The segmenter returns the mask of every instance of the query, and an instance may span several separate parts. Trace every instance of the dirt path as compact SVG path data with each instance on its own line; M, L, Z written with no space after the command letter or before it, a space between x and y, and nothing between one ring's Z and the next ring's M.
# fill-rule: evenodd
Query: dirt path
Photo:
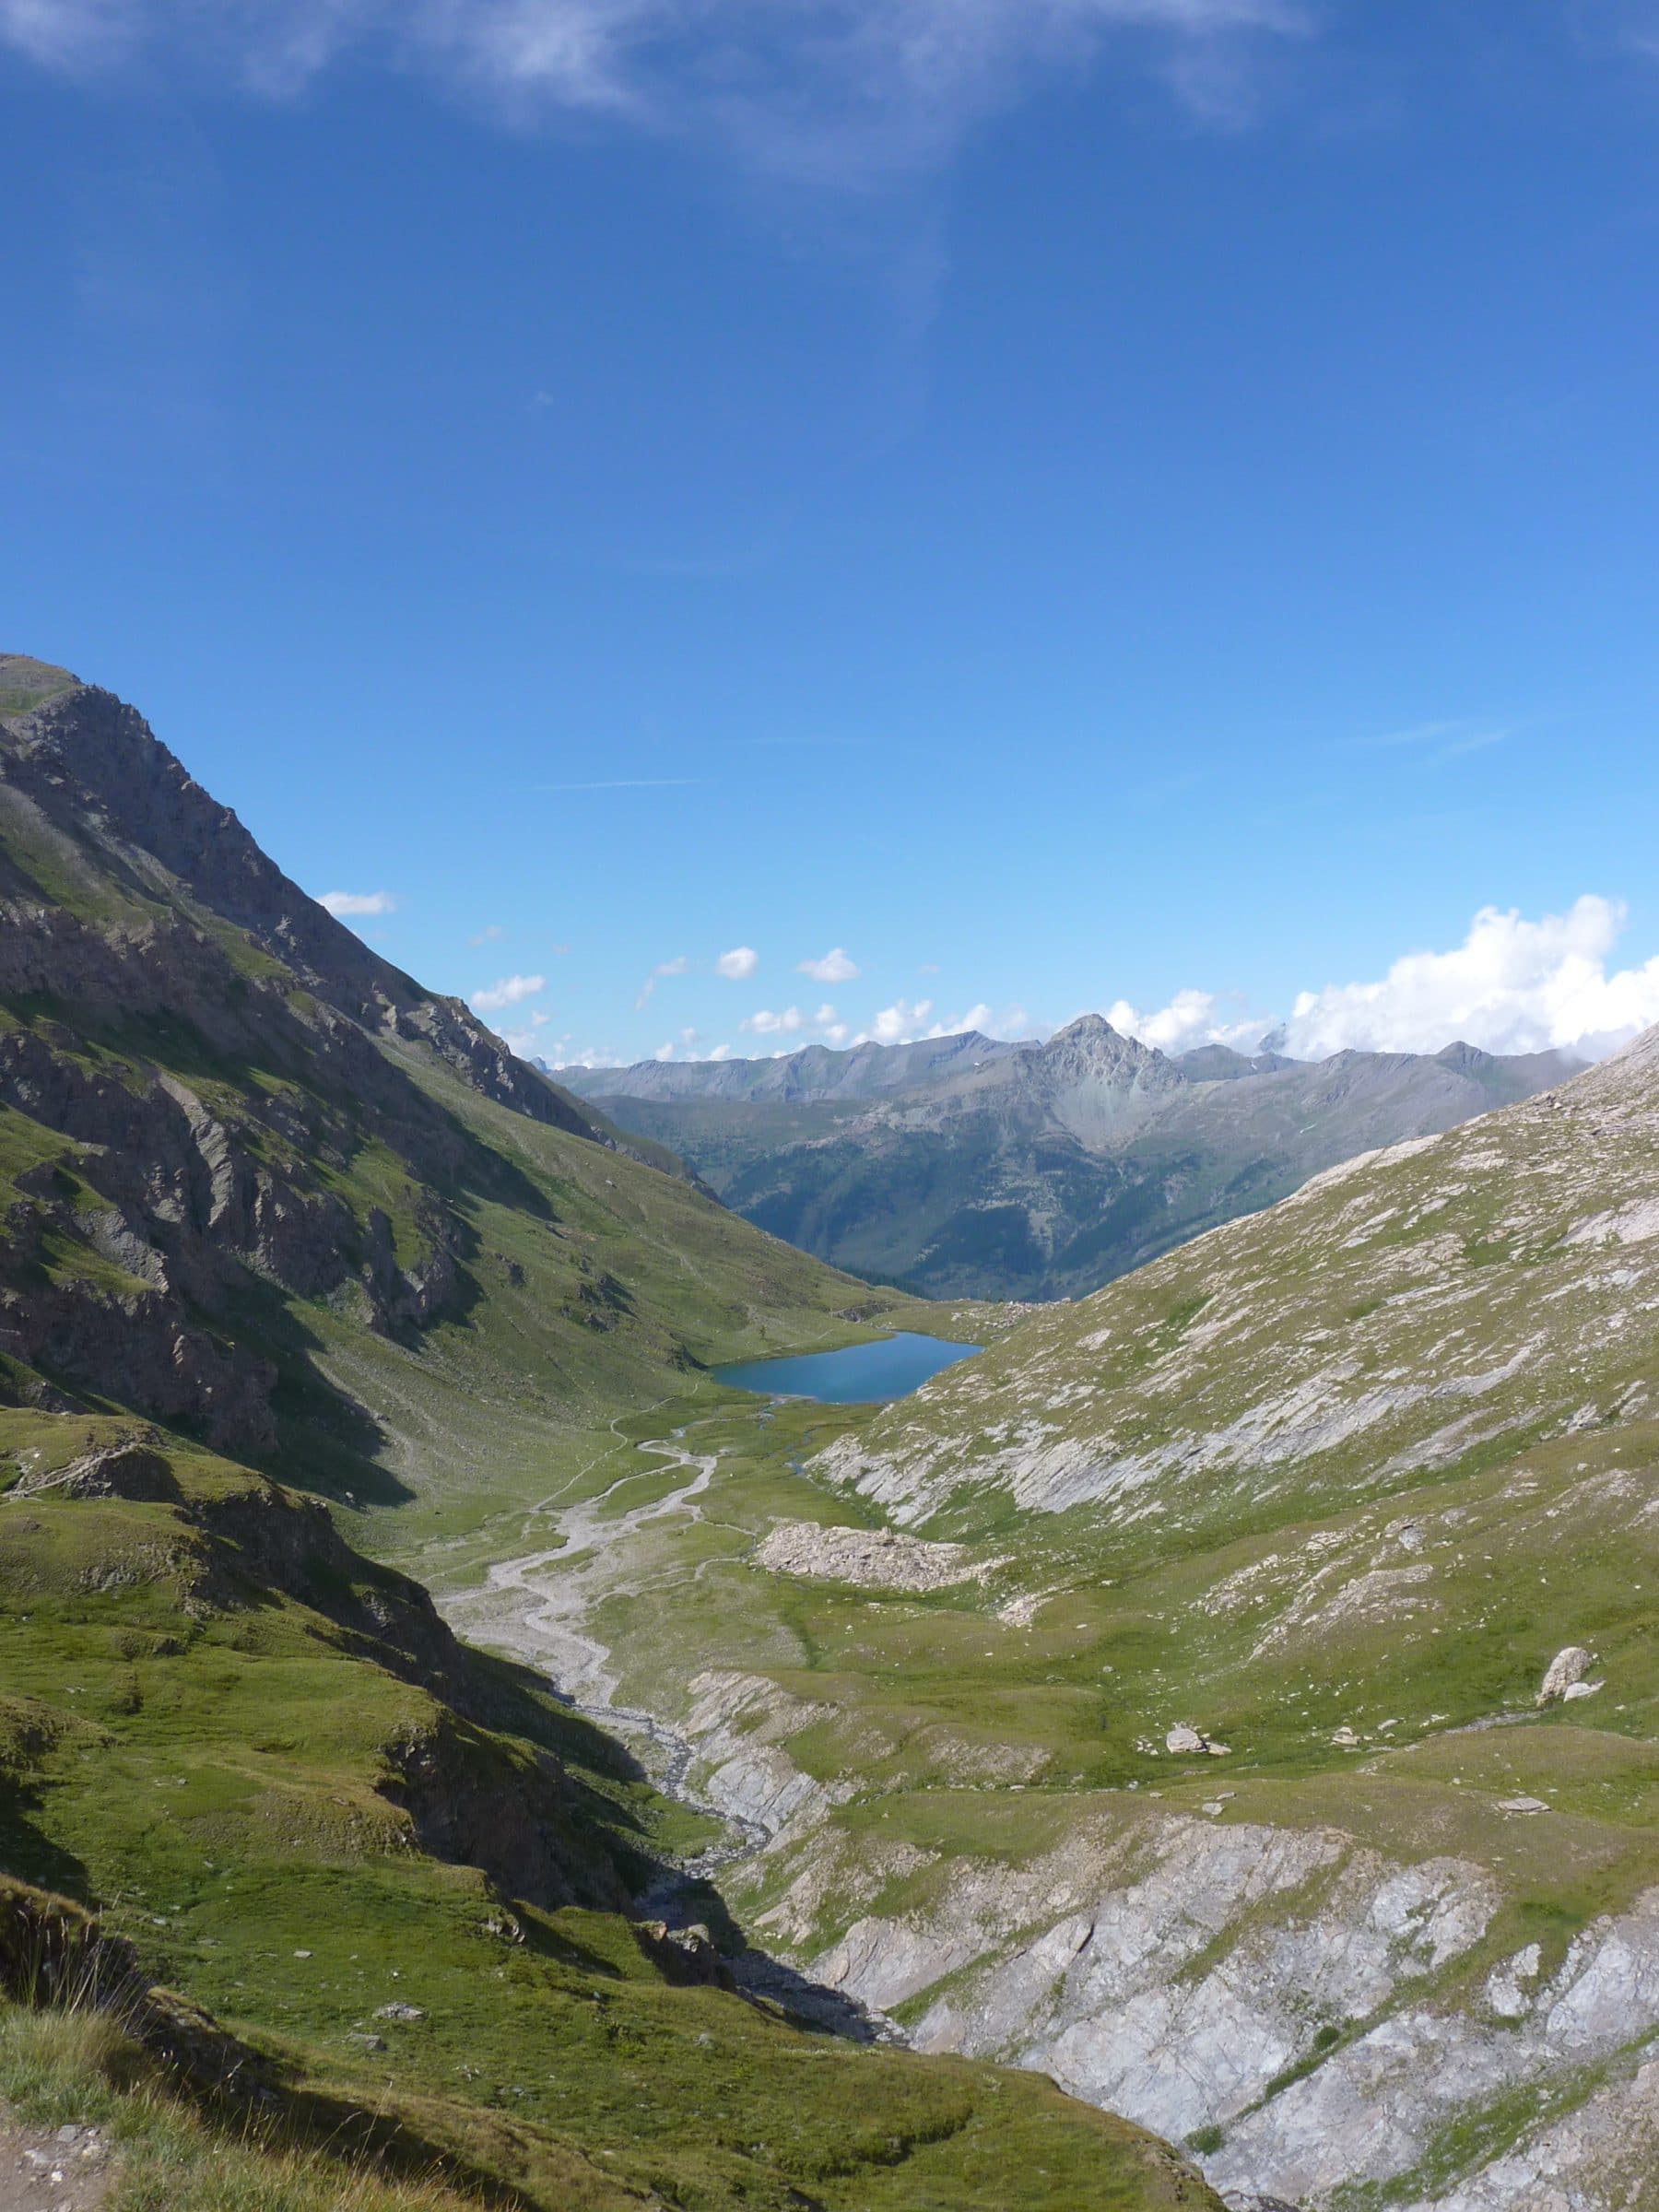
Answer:
M30 2128L18 2124L6 2107L0 2103L0 2212L90 2212L104 2203L109 2181L107 2147L97 2129L71 2125L53 2131Z

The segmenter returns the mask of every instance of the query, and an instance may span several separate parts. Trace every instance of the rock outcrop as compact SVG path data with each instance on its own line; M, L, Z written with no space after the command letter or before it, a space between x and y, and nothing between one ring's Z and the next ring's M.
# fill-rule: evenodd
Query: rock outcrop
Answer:
M454 1194L469 1183L503 1191L509 1179L429 1096L418 1078L422 1065L444 1066L483 1097L582 1137L606 1141L575 1102L511 1053L460 1003L426 994L292 884L120 700L54 671L57 684L6 682L21 663L0 655L0 697L38 703L0 717L0 1108L12 1112L23 1163L0 1193L0 1354L67 1384L110 1395L246 1456L274 1450L276 1366L248 1341L262 1291L354 1301L373 1330L418 1330L457 1309L468 1233Z

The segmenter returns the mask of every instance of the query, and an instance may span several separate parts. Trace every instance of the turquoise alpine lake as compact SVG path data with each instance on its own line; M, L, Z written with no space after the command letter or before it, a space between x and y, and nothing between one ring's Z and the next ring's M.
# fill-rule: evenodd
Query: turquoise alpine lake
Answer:
M854 1345L830 1351L736 1364L712 1370L717 1380L730 1386L764 1395L805 1397L827 1404L882 1403L907 1395L934 1375L976 1354L982 1347L948 1342L908 1332L877 1341Z

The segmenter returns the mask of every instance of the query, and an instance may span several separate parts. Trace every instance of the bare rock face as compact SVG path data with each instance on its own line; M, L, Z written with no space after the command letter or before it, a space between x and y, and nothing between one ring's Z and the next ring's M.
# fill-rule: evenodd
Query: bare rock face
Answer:
M733 1972L721 1957L707 1925L697 1924L680 1927L657 1920L634 1924L634 1936L642 1953L669 1981L679 1985L732 1989L736 1986Z
M999 1561L977 1558L970 1547L942 1542L929 1542L889 1529L866 1530L804 1523L779 1523L755 1549L756 1563L773 1571L844 1582L866 1588L926 1592L973 1579L983 1579Z
M1230 1746L1215 1741L1203 1732L1186 1724L1176 1724L1166 1732L1165 1747L1172 1755L1225 1757L1230 1755Z
M1561 1700L1583 1684L1584 1677L1595 1664L1594 1654L1583 1646L1570 1645L1559 1652L1549 1664L1535 1700L1539 1708Z

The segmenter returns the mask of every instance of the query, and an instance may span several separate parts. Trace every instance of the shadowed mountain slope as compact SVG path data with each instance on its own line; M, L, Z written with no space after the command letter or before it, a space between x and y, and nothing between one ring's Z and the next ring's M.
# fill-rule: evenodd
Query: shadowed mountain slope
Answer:
M705 1357L819 1335L863 1289L760 1235L679 1182L620 1154L602 1122L513 1054L458 1002L426 994L295 887L121 701L16 656L0 663L0 697L21 707L0 723L0 1354L53 1384L112 1397L246 1456L304 1445L319 1480L369 1483L387 1440L344 1375L374 1343L413 1349L444 1324L461 1328L456 1355L509 1359L516 1337L550 1406L638 1402Z

